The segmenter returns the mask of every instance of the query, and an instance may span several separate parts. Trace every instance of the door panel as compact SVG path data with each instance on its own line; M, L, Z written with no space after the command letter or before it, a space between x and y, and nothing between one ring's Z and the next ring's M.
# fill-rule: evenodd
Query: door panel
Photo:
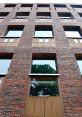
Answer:
M25 113L25 117L64 117L63 112L63 108L61 98L59 96L51 97L48 96L47 98L47 96L45 97L29 96L28 96L26 100L26 106Z

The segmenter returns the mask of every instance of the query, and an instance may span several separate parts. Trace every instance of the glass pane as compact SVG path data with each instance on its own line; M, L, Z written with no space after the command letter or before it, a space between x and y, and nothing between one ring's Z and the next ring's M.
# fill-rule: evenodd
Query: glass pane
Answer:
M77 60L78 65L81 73L82 75L82 60Z
M55 60L33 60L32 63L32 71L30 72L35 73L42 73L47 74L45 73L50 74L51 73L52 74L56 73L56 65Z
M12 59L0 59L0 74L2 75L7 74L9 66L10 66L11 60Z
M8 33L6 35L6 37L21 37L22 33L22 31L20 30L12 30L8 31Z
M53 36L52 31L35 31L35 37L52 37Z
M40 80L36 81L34 78L31 82L30 87L31 87L30 91L30 95L33 96L54 96L59 95L58 87L58 83L57 80L51 81L38 81Z
M70 19L72 17L67 16L63 17L65 16L61 16L58 18L65 19Z
M79 32L77 31L65 31L66 37L74 37L75 38L76 37L81 38L81 36Z

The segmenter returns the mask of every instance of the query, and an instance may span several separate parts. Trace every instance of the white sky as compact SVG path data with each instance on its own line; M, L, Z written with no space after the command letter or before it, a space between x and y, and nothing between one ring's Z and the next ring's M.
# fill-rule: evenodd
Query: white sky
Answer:
M82 0L14 0L16 1L12 0L0 0L0 3L73 3L82 4Z

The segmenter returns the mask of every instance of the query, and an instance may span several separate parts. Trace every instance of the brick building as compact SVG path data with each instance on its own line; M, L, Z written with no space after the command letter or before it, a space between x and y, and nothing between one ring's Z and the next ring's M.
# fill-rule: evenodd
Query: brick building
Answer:
M82 80L81 76L82 72L82 5L70 4L0 4L0 117L82 117Z

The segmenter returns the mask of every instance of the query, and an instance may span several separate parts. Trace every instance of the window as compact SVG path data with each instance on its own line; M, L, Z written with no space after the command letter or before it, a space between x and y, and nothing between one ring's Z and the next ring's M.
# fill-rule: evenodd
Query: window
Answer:
M4 77L0 76L0 87L3 79L3 78Z
M15 7L17 5L15 4L6 4L5 7Z
M37 12L38 19L39 18L43 18L46 19L44 18L50 19L51 17L51 13L49 12Z
M58 12L58 15L60 19L72 19L73 17L71 13L62 12Z
M38 4L37 7L49 7L49 4Z
M21 4L21 7L32 7L34 5L32 4Z
M5 19L8 14L10 13L8 12L0 12L0 19Z
M30 72L35 73L42 74L40 73L45 74L55 74L56 72L56 65L55 60L32 60L32 71Z
M56 74L57 72L56 61L56 59L53 53L53 57L52 55L43 54L39 55L39 54L35 57L33 57L32 62L31 73L34 74ZM39 58L39 56L40 56L40 57ZM47 56L48 56L48 57L47 58Z
M78 65L81 73L82 75L82 60L77 60Z
M25 26L12 26L8 27L8 30L5 36L8 37L14 37L12 38L17 37L15 38L20 37L21 37L23 31L23 27Z
M71 7L76 8L82 8L82 5L71 5Z
M81 32L80 27L76 26L68 26L64 27L65 32L66 36L66 37L75 38L81 38Z
M9 54L3 53L0 57L0 77L2 77L8 73L8 69L10 65L13 54Z
M40 80L32 79L30 85L30 96L55 96L59 95L58 86L58 81L56 80Z
M16 19L23 19L27 17L27 15L28 17L30 12L17 12L16 15Z
M7 74L9 66L10 66L11 60L12 59L0 59L0 74L3 74L1 75L6 74Z
M48 10L49 12L50 8L50 5L48 4L38 4L37 6L37 10L39 10L43 11Z
M38 37L42 38L46 37L45 38L53 37L53 35L52 26L35 26L35 33L34 37Z
M80 17L82 17L82 13L78 13Z
M67 6L64 4L54 4L54 7L59 7L62 8L60 7L64 8Z

